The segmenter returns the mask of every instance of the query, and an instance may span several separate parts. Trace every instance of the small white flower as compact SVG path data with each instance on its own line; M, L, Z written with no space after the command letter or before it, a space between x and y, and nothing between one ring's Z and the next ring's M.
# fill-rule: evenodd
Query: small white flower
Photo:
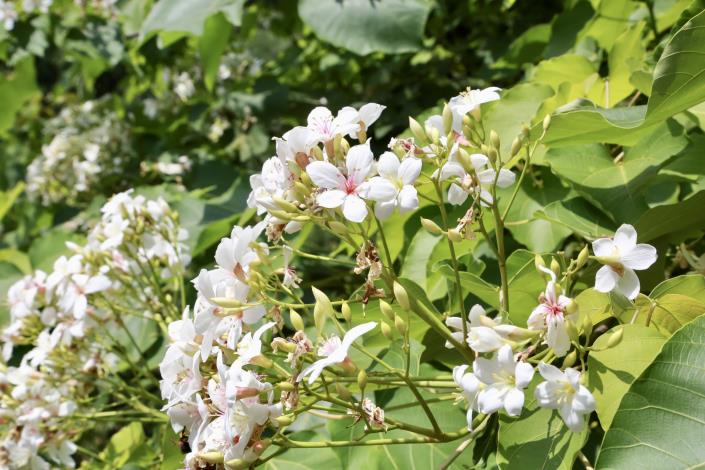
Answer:
M606 293L616 289L632 301L638 296L640 289L640 282L634 270L644 270L650 267L657 260L657 252L653 246L646 244L637 244L637 234L633 226L628 224L623 224L617 230L613 238L602 238L595 240L592 244L593 250L598 261L605 265L596 272L595 289L600 292Z
M174 91L177 95L182 101L187 101L195 92L195 87L193 82L190 76L187 72L183 72L176 77L174 87Z
M468 321L466 324L467 336L465 340L472 350L480 353L493 352L497 350L507 343L505 337L513 331L510 325L502 325L487 316L484 309L481 305L477 304L472 306L468 315ZM455 330L451 335L459 342L463 343L463 336L462 319L459 317L450 317L446 319L446 325ZM446 342L445 346L451 349L452 343Z
M297 274L296 269L290 266L290 261L292 254L292 249L288 246L282 246L282 250L284 265L284 274L282 283L284 286L298 288L301 281Z
M6 31L10 31L13 29L18 16L14 3L9 1L0 1L0 22L2 22L4 27Z
M319 136L316 132L307 127L297 126L285 133L281 139L276 138L276 152L278 157L285 164L289 161L294 162L304 169L305 169L308 163L311 150L317 145Z
M532 312L527 321L528 328L531 330L546 330L546 342L554 351L557 357L562 357L569 351L571 342L568 333L569 322L576 319L576 314L566 314L566 309L571 302L571 299L564 295L556 295L556 275L550 270L546 268L541 269L550 275L552 280L548 282L544 293L541 294L540 303Z
M441 181L452 179L452 183L448 192L448 202L455 205L462 205L469 195L479 191L482 205L486 206L494 202L490 192L486 188L490 187L496 182L498 188L507 188L515 183L515 174L508 169L500 169L499 174L493 168L485 169L489 162L488 156L480 154L470 154L470 161L472 168L468 169L458 160L455 154L447 161L441 169L440 176Z
M261 337L265 332L275 326L276 322L269 322L259 327L254 333L246 333L237 345L237 350L238 358L235 364L240 366L251 363L253 359L261 355L262 354L261 350L262 346Z
M467 401L468 407L466 414L468 430L472 431L473 411L477 411L477 396L484 386L473 373L465 373L469 365L454 366L453 373L453 378L455 382L462 391L462 397Z
M328 142L334 139L336 135L340 134L344 136L357 131L359 125L357 121L358 113L355 109L350 107L341 109L335 118L329 109L321 106L313 109L309 114L307 120L307 126L314 134L317 142Z
M233 226L230 238L222 238L216 250L215 259L219 267L229 274L228 275L242 282L246 281L250 263L258 259L260 254L253 248L257 239L265 228L266 224L261 222L256 225L247 227ZM261 244L262 249L266 249L266 245Z
M301 381L304 377L309 376L308 384L312 384L319 377L325 367L344 362L347 358L348 350L354 341L377 326L377 322L369 322L357 326L349 330L344 336L342 342L338 337L334 337L337 341L331 342L327 342L327 347L323 349L319 349L319 355L326 356L305 368L297 377L297 381Z
M417 191L413 184L420 174L422 166L421 160L414 157L407 157L400 162L397 156L391 152L385 152L380 156L377 168L380 176L372 177L369 182L370 187L385 186L379 189L375 188L374 192L389 193L388 185L390 182L396 192L390 200L379 200L375 207L375 213L381 219L387 219L397 207L402 214L416 209L419 205Z
M475 89L473 90L469 88L465 91L450 99L448 104L453 114L453 128L458 132L462 132L462 120L463 116L477 108L482 104L500 99L499 92L501 89L497 87L489 87L484 89Z
M539 384L535 390L535 395L540 406L545 408L556 409L570 430L574 432L580 432L584 427L583 415L589 415L595 408L595 402L594 398L588 389L580 384L580 372L572 368L568 368L563 372L555 366L541 362L538 367L541 375L546 381Z
M511 345L503 345L492 359L478 358L473 362L473 372L478 379L486 385L479 393L477 399L479 412L490 414L503 407L510 416L519 416L524 404L524 394L523 389L527 387L533 378L534 369L529 363L514 361Z
M341 111L352 114L350 110L355 111L356 115L353 121L358 126L353 130L348 134L353 138L358 138L358 131L361 130L366 132L371 125L376 122L386 107L375 103L367 103L358 110L351 107L344 107Z
M350 147L346 159L346 174L342 173L339 169L329 162L319 161L312 162L307 166L306 170L314 184L325 190L317 195L317 203L321 206L327 208L336 208L342 206L343 216L352 222L361 223L369 213L364 198L376 200L390 200L397 191L390 183L370 186L366 179L373 169L373 156L368 143Z

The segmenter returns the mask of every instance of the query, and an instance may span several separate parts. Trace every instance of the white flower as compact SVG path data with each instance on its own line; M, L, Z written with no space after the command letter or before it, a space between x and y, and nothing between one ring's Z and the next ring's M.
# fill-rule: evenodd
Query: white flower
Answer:
M10 31L13 29L18 16L15 7L14 3L9 1L0 1L0 22L2 22L6 31Z
M510 416L519 416L524 403L524 394L523 389L527 387L534 375L534 369L529 363L514 361L511 345L503 345L492 359L478 358L473 362L473 372L478 379L486 385L479 393L477 398L479 411L486 414L492 413L503 407Z
M293 176L286 163L277 157L271 157L263 163L261 173L250 176L250 184L252 189L247 202L249 207L257 209L257 213L261 214L270 210L280 210L272 198L277 197L286 199L285 194L288 189L292 187Z
M195 92L195 87L193 82L190 76L187 72L183 72L176 77L174 87L174 91L177 95L182 101L187 101Z
M345 107L340 111L343 112L353 114L350 110L355 111L356 116L352 121L359 126L348 134L353 138L358 138L358 131L361 130L366 132L369 127L375 122L376 122L386 107L375 103L368 103L364 105L357 111L353 108L349 107Z
M257 239L265 228L265 223L261 222L256 225L243 228L239 226L233 226L230 238L222 238L216 250L215 259L218 266L234 278L242 282L246 281L250 263L256 260L259 256L257 251L253 248ZM260 243L261 248L266 250L266 245Z
M327 208L336 208L342 206L343 214L347 220L358 223L364 220L368 212L367 207L363 198L369 198L375 200L390 200L396 192L395 188L390 183L371 186L365 181L367 177L373 170L373 156L368 143L350 147L346 159L346 175L331 163L322 161L316 161L309 164L306 170L314 184L325 190L317 195L317 203L321 206Z
M496 93L502 89L496 87L489 87L481 90L477 89L473 90L469 88L465 91L450 99L448 104L453 114L453 127L456 132L462 133L462 120L463 116L477 108L482 104L500 99L500 95Z
M268 322L263 325L253 333L246 333L237 345L237 350L238 358L236 362L239 366L251 363L253 359L262 354L261 351L262 345L261 338L262 334L276 325L276 322Z
M580 432L584 426L583 415L589 415L595 408L595 402L594 398L588 389L580 384L580 372L572 368L567 368L563 373L555 366L541 362L538 367L541 375L546 381L539 384L535 390L535 395L540 406L545 408L556 409L570 430L574 432Z
M327 142L332 140L338 134L346 136L360 128L357 121L358 113L355 109L350 107L341 109L335 118L329 109L321 106L313 109L309 114L307 118L307 126L315 135L316 142Z
M111 282L106 276L102 275L91 276L84 274L74 274L71 278L71 282L63 293L59 301L59 305L65 312L71 312L76 319L80 319L84 317L88 307L88 301L87 296L91 294L106 290L110 287Z
M468 407L466 414L468 430L472 430L473 412L477 410L477 396L484 386L473 373L465 373L469 365L454 366L453 373L453 378L455 382L462 391L463 398L467 401Z
M290 260L293 252L290 247L286 245L282 247L283 260L284 264L284 274L282 283L284 286L296 288L299 287L299 283L301 280L297 275L296 269L290 266Z
M279 159L285 164L289 161L296 162L303 170L307 166L312 148L316 146L319 141L319 135L309 128L301 126L297 126L285 133L280 140L275 138L276 144L276 152Z
M502 325L487 316L484 309L481 305L477 304L472 306L468 315L469 320L466 324L467 336L465 340L470 347L474 351L482 353L489 352L494 352L506 344L505 337L513 332L510 325ZM459 317L450 317L446 319L446 325L456 330L451 335L459 342L463 343L462 319ZM447 341L445 345L448 349L452 347L451 343Z
M387 186L390 182L396 191L392 199L378 201L375 207L375 214L382 219L386 219L391 215L394 209L398 208L400 213L405 213L418 208L419 203L416 189L414 183L420 174L422 165L421 160L413 157L404 158L401 162L393 152L384 152L380 157L377 166L379 175L370 179L369 183L371 187L382 185L381 191L375 190L375 192L390 192Z
M349 330L344 336L342 342L338 337L334 337L337 341L329 343L327 348L323 350L319 349L319 355L326 356L305 368L297 377L297 381L301 381L305 377L310 375L308 382L311 385L319 377L325 367L344 362L347 358L348 350L354 341L377 326L377 322L369 322L357 326Z
M453 155L441 169L440 176L440 181L454 179L448 191L448 202L455 205L462 205L470 193L480 192L481 204L485 206L494 202L491 194L486 188L491 187L495 182L499 188L506 188L515 183L515 174L508 169L500 169L499 174L493 168L485 169L489 161L487 156L480 154L473 154L469 156L472 168L467 168Z
M566 315L566 309L572 301L568 296L556 294L556 277L554 272L546 268L541 269L550 275L552 280L548 282L545 291L540 297L540 303L532 312L527 321L528 328L531 330L546 330L546 342L554 351L557 357L562 357L569 351L571 342L568 333L569 321L575 321L576 314Z
M640 282L634 270L644 270L650 267L657 260L657 252L653 246L646 244L637 244L637 234L633 226L624 223L617 230L613 238L603 238L595 240L592 244L593 250L598 261L605 265L596 272L595 289L600 292L606 293L616 289L632 301L638 296L640 289Z

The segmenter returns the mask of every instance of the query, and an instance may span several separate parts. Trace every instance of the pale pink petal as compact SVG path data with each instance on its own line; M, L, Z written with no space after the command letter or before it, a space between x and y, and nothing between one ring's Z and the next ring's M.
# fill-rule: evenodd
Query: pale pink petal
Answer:
M374 158L368 142L364 144L356 145L350 148L346 157L346 163L348 178L350 178L358 185L362 183L371 171Z

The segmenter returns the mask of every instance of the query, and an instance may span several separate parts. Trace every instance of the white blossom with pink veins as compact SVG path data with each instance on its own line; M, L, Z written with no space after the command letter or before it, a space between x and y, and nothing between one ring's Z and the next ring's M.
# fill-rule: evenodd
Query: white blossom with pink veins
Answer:
M532 366L525 362L518 362L514 360L511 345L503 345L491 359L477 358L473 364L473 373L485 386L479 393L477 398L479 411L485 414L490 414L502 408L511 416L518 416L521 412L525 399L523 389L527 387L533 378L534 370Z
M370 186L383 185L382 191L388 191L387 185L391 184L395 190L395 195L388 200L378 202L375 207L375 214L381 219L387 219L397 207L401 214L414 210L419 207L418 195L414 184L421 172L422 164L420 159L413 157L407 157L400 162L398 157L393 152L384 152L380 157L377 166L377 170L380 176L372 177L369 182Z
M370 199L380 201L387 201L395 196L396 190L392 184L388 182L371 185L366 180L373 170L373 156L368 143L357 145L350 148L346 157L346 168L345 174L330 162L316 161L309 164L306 170L314 184L324 190L317 195L317 203L321 206L327 208L336 208L342 206L343 216L352 222L361 223L369 213L364 199Z
M578 319L576 314L567 314L566 309L572 300L563 294L557 295L556 290L556 274L543 266L542 270L551 276L551 281L548 282L545 290L540 297L540 303L532 312L527 321L528 328L531 330L546 330L546 342L553 350L557 357L562 357L569 351L571 342L568 333L569 322Z
M344 108L339 111L335 118L329 109L322 106L320 106L313 109L309 114L307 118L307 128L311 130L315 136L316 143L332 141L337 134L348 135L353 132L357 132L359 128L358 117L358 111L350 107Z
M352 114L351 110L357 114L353 122L357 124L357 127L348 134L353 138L358 138L358 131L362 130L366 132L371 125L376 122L385 108L387 107L376 103L367 103L357 110L351 107L345 107L340 111L343 112Z
M324 357L305 368L297 377L297 381L301 381L304 377L309 376L308 383L311 384L319 377L325 367L344 362L347 358L349 348L355 340L376 327L377 322L369 322L357 326L349 330L344 336L342 342L338 336L331 337L318 351L318 355Z
M628 224L623 224L617 230L613 238L602 238L595 240L592 244L596 259L605 265L596 272L595 290L605 293L616 290L624 294L628 299L633 300L638 296L640 289L640 283L635 271L648 269L657 260L657 252L653 246L646 244L637 244L637 233L633 226Z
M501 89L497 87L490 87L483 89L469 89L450 99L448 104L453 114L453 128L457 133L462 133L462 120L463 116L477 108L482 104L500 99L499 92Z
M479 192L483 207L493 203L492 194L486 189L495 184L500 188L507 188L515 183L515 174L508 169L500 169L499 174L492 168L485 168L489 162L488 156L480 154L469 155L473 171L468 171L457 158L457 154L451 157L447 163L441 168L440 181L453 180L448 192L448 202L454 205L460 205L465 202L469 194Z

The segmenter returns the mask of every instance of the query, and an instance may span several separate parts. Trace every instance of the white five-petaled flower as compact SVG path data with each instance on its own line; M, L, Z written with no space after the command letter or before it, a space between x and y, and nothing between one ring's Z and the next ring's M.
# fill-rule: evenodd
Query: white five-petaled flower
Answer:
M492 195L484 188L491 187L496 182L497 187L504 188L511 186L515 181L515 174L508 169L500 169L499 174L492 168L485 169L489 161L487 156L480 154L470 154L470 163L473 168L467 168L458 160L455 154L440 170L440 180L444 181L452 178L453 180L448 192L448 202L455 205L460 205L464 203L470 193L475 193L479 191L482 205L492 204L493 200Z
M505 337L513 331L512 325L503 325L488 317L483 307L476 303L470 310L468 316L468 321L466 324L467 336L465 339L470 348L477 352L483 353L496 351L506 344ZM446 319L446 325L456 330L451 335L459 342L463 342L463 337L462 319L459 317L450 317ZM446 342L445 346L451 349L452 343Z
M568 368L563 372L555 366L541 362L538 367L541 375L546 381L539 384L535 390L535 395L540 406L545 408L556 409L570 430L574 432L580 432L584 426L583 415L589 415L595 408L595 402L594 398L588 389L580 384L580 372L572 368Z
M632 300L638 296L640 289L640 282L634 270L644 270L650 267L657 260L657 252L653 246L646 244L637 244L637 234L633 226L624 223L617 230L613 238L602 238L595 240L592 244L596 259L605 265L596 272L595 290L606 293L616 289Z
M343 214L349 221L358 223L363 221L368 213L367 207L363 198L383 201L391 199L396 193L394 186L388 182L371 185L365 180L373 169L373 156L368 143L350 147L346 159L346 174L329 162L321 161L316 161L309 164L306 170L312 181L324 191L317 195L317 203L321 206L327 208L336 208L342 206Z
M468 430L472 431L472 425L473 411L477 411L477 399L479 392L483 389L484 385L473 373L465 373L469 365L454 366L453 373L453 378L455 382L462 391L462 397L467 401L468 407L466 414Z
M544 293L540 295L540 303L532 312L527 321L528 328L531 330L546 330L546 342L554 351L557 357L562 357L570 350L570 339L568 333L568 322L575 320L575 313L571 314L567 314L566 310L572 300L563 294L557 295L556 288L556 276L554 272L544 267L541 270L551 275L551 281L548 282Z
M233 226L230 238L222 238L216 250L215 259L219 267L230 276L245 283L250 263L258 259L258 253L253 247L257 239L264 229L266 224L261 222L256 225L243 228L239 226ZM266 249L266 245L259 245L261 246Z
M533 378L534 370L529 363L514 361L511 345L503 345L492 359L478 358L473 362L473 374L486 386L478 393L477 400L479 411L485 414L490 414L503 407L510 416L519 416L524 404L524 394L523 389L527 387Z
M313 109L309 114L307 118L307 128L313 132L317 143L332 141L337 134L346 135L355 132L359 129L359 123L355 120L358 116L358 112L354 108L348 107L341 109L335 118L329 109L320 105Z
M463 116L477 108L482 104L500 99L499 92L501 89L497 87L490 87L483 89L469 89L450 99L448 103L453 115L453 128L457 133L462 133L462 120Z
M344 107L340 112L350 113L352 116L351 109L357 113L353 121L358 127L348 134L353 138L358 138L358 131L361 130L366 132L371 125L378 120L381 114L387 107L376 103L367 103L358 110L350 107Z
M305 368L297 377L297 381L301 381L304 377L309 376L308 383L311 384L319 377L325 367L344 362L347 358L348 350L354 341L377 326L377 322L369 322L357 326L351 329L346 333L341 341L338 337L334 337L327 341L323 347L319 349L318 354L324 357Z
M238 344L237 349L238 358L234 364L241 365L239 366L251 363L256 357L262 354L261 350L262 346L261 336L268 330L275 326L276 322L268 322L261 326L254 333L248 333L244 335Z
M414 157L407 157L400 162L397 156L391 152L384 152L380 157L377 166L379 175L370 179L369 183L372 188L378 185L383 185L382 191L388 191L388 184L391 183L395 190L395 194L391 199L378 202L375 207L375 214L382 219L386 219L391 215L394 209L398 208L401 214L415 209L419 206L417 191L414 184L421 171L422 164L421 160Z

